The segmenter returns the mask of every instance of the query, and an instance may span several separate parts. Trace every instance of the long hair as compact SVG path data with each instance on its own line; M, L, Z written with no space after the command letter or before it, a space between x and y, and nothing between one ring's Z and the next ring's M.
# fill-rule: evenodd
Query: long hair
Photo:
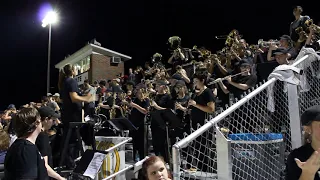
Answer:
M10 142L10 137L9 135L5 130L1 129L0 132L0 151L4 151L8 150Z
M70 64L68 64L64 66L63 69L60 70L59 75L58 88L60 92L63 88L63 85L65 80L68 76L72 76L73 66Z

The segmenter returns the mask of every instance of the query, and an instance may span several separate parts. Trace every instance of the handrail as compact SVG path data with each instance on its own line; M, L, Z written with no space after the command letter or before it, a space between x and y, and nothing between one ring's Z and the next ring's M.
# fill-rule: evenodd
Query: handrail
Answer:
M113 146L106 150L104 151L108 152L112 151L122 145L133 140L132 139L130 136L129 138L123 141L118 144L117 144L114 146Z
M135 168L137 167L141 169L143 162L147 160L149 158L147 155L145 158L139 161L133 165L131 165L111 175L106 178L102 179L104 180L108 180L113 178L120 174L124 173L128 170L133 169L131 168Z

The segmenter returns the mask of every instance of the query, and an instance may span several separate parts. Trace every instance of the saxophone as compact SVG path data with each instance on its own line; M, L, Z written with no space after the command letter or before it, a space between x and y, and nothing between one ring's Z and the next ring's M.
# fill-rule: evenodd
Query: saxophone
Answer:
M110 114L110 119L112 119L116 118L116 111L115 107L114 107L116 103L116 100L115 95L116 95L114 92L113 97L113 101L112 106L109 112Z

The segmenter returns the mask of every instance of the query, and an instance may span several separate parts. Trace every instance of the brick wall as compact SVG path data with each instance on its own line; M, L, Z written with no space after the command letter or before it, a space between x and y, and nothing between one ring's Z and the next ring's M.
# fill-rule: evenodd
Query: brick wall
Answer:
M97 80L105 79L107 80L111 80L117 77L120 73L124 74L124 63L122 62L119 64L115 64L111 65L110 62L110 57L104 56L105 55L92 54L91 57L91 61L89 77L90 83L91 83Z

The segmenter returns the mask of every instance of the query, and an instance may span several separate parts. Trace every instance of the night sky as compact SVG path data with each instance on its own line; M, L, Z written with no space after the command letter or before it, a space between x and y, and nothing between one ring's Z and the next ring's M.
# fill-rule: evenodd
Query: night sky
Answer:
M46 92L47 47L48 41L48 28L41 28L40 12L42 8L50 4L59 12L59 23L54 25L52 31L51 81L52 93L57 91L58 70L54 69L54 65L84 46L91 39L96 38L104 47L133 57L134 58L125 64L126 68L142 64L146 61L156 52L163 54L166 60L169 55L167 41L168 37L177 35L181 37L183 47L192 47L193 45L204 46L214 51L223 48L224 40L214 40L215 35L226 35L233 29L238 29L249 44L257 43L258 39L277 39L283 34L288 34L290 22L294 20L292 9L296 4L304 7L304 12L317 22L320 18L317 14L318 8L313 1L287 1L283 0L255 1L246 1L186 0L106 0L102 1L86 0L54 0L50 1L30 0L1 0L0 13L1 26L0 30L1 40L1 77L3 81L1 91L0 109L5 109L11 102L19 106L26 103L38 101Z

